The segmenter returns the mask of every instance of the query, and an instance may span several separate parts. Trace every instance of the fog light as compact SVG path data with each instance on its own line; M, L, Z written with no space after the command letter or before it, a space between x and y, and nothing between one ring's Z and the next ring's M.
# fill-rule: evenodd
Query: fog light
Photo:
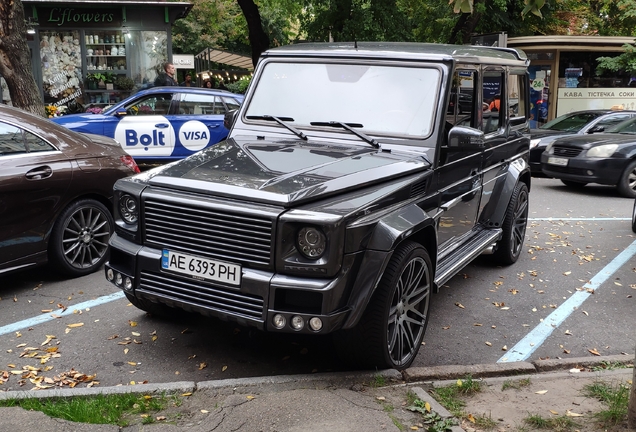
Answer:
M106 273L106 276L108 280L112 282L114 278L114 274L113 270L109 268Z
M295 330L301 330L304 326L305 325L304 320L301 316L297 315L293 316L290 323L291 327Z
M317 331L321 330L323 326L323 324L320 318L314 317L309 320L309 325L312 330Z
M595 174L594 173L592 170L587 170L587 174L591 176Z
M132 288L132 281L130 277L126 277L124 280L124 288L127 290L131 290Z
M115 283L120 286L122 285L123 279L122 275L119 273L117 273L115 279Z
M286 318L282 315L281 314L277 314L273 316L272 322L275 328L280 329L281 329L285 326L286 322Z

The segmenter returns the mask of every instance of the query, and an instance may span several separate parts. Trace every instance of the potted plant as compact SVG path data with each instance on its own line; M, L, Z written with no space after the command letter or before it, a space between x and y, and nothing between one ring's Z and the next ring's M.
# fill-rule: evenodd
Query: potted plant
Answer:
M116 88L121 90L128 91L132 90L133 89L135 84L133 80L130 78L122 75L117 77L114 83Z
M101 73L97 72L95 73L88 73L87 75L88 87L90 90L95 90L99 87L105 87L105 82L106 76Z
M113 73L109 72L106 72L104 75L104 80L106 87L107 90L113 90L113 84L116 77Z

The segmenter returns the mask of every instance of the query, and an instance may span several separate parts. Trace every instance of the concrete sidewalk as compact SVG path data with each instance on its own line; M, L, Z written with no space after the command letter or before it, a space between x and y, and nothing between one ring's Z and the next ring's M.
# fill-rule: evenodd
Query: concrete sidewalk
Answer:
M463 366L450 366L408 369L402 372L387 370L374 373L360 372L269 377L200 382L184 382L96 388L49 390L17 392L0 392L0 399L6 399L84 396L119 393L160 394L192 394L183 398L183 403L153 414L155 422L144 426L140 417L130 419L131 425L123 428L110 425L90 425L49 418L44 413L27 411L20 408L0 408L0 431L95 432L163 432L188 431L196 432L255 431L375 431L426 430L421 414L407 410L409 393L429 402L433 410L443 417L451 417L428 393L436 387L453 384L467 375L482 380L482 392L466 400L464 413L492 418L497 423L496 431L517 430L523 425L523 418L531 413L547 417L575 413L580 432L600 430L591 415L602 408L600 402L583 397L580 390L584 385L600 380L608 382L631 382L632 368L591 371L596 366L615 364L633 365L634 356L610 356L605 357ZM530 378L530 385L516 390L502 390L502 382ZM458 419L453 431L472 431L480 429L470 421ZM575 373L572 369L585 371Z

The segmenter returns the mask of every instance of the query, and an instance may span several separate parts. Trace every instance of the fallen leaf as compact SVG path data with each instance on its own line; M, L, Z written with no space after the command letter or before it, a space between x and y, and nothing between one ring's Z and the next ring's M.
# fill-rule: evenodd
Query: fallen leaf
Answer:
M492 343L491 343L487 341L484 343L488 346L492 346Z
M589 316L588 312L584 311L581 312L587 316Z
M137 332L131 332L132 335L137 337L141 336L141 334Z
M562 351L566 354L570 354L570 350L566 349L565 349Z
M566 412L566 416L571 417L580 417L584 416L583 414L579 414L568 410Z
M581 371L581 370L577 368L572 368L574 369L570 369L569 372L572 373L580 373Z
M502 348L503 351L507 351L508 347L507 349L507 345L504 345Z
M599 356L601 356L601 354L595 349L588 349L588 351L594 355Z
M124 354L127 354L129 351L129 349L127 348L124 349Z
M380 401L384 401L386 400L385 397L381 396L379 396L375 398Z
M568 330L567 330L563 333L566 335L572 335L572 333Z
M476 421L473 415L472 414L468 414L467 419L472 423L476 423Z
M542 395L547 393L549 391L547 390L541 390L534 393Z
M186 393L182 393L181 396L188 397L186 396L190 396L194 393L188 392Z
M71 328L75 328L80 327L84 325L84 323L76 323L72 324L67 324L67 327Z
M571 271L567 271L563 273L563 275L567 275L566 276L571 274Z
M228 367L229 366L223 366L222 368L222 372L226 371Z
M482 326L482 324L480 323L474 323L473 326Z
M153 335L152 338L151 338L153 342L157 340L158 338L158 336L157 335Z
M128 361L130 362L126 362L130 365L133 366L137 366L137 364L138 363L134 362Z
M413 430L419 430L419 427L414 425L415 426L411 426L410 429ZM439 224L441 225L439 226L452 226L452 224L446 225Z
M614 282L614 284L618 286L622 286L622 284L618 282Z
M128 322L131 327L135 327L137 326L137 322L130 320Z
M249 395L246 396L247 400L251 400L255 398L255 396Z
M204 363L200 363L198 367L199 370L202 370L207 367L207 364L203 362Z
M161 421L166 420L166 417L164 416L157 416L156 419L157 421Z
M461 303L457 302L455 302L455 305L460 308L465 309L465 308Z
M49 313L53 311L53 309L42 309L41 312L44 313Z
M209 413L209 411L204 409L201 409L200 412L205 414L208 413Z
M41 346L47 345L50 341L56 338L54 335L46 335L46 339L47 338L43 343L42 341Z

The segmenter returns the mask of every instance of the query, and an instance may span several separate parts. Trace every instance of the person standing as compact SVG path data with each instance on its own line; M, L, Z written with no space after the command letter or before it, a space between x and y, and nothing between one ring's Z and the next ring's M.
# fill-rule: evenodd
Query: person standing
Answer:
M192 77L190 74L186 74L185 79L180 85L180 86L184 86L189 87L193 86L192 83Z
M165 63L163 69L164 67L164 73L159 75L155 80L154 85L157 86L179 86L178 82L175 79L175 75L176 69L172 63Z

